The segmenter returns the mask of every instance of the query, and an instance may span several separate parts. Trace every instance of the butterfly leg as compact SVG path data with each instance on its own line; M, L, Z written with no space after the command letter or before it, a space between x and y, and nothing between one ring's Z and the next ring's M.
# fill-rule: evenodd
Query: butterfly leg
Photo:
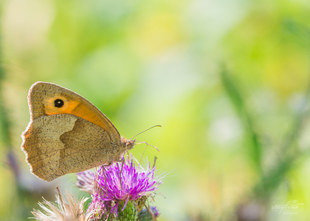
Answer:
M123 157L122 162L120 173L119 175L120 177L119 176L120 181L120 185L123 190L122 181L122 173L124 164L124 160L125 160Z

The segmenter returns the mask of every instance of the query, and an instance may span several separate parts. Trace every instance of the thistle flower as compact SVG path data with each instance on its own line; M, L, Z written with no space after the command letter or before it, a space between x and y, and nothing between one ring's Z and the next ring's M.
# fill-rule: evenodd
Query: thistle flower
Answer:
M56 198L56 203L53 203L48 201L44 199L44 201L39 203L41 210L33 210L32 213L34 215L34 219L40 221L89 221L93 214L91 213L92 211L88 212L84 211L84 204L88 198L84 198L78 201L75 200L71 195L67 194L66 197L67 202L63 202L61 195L59 194Z
M84 190L89 190L90 185L94 187L92 193L92 202L89 207L89 210L97 211L97 218L103 217L103 215L107 216L111 215L115 217L119 215L123 215L125 208L128 213L132 213L134 217L139 215L138 214L144 206L148 197L151 196L161 182L154 178L155 167L148 167L145 171L139 164L136 166L132 158L127 157L127 161L124 158L122 162L115 163L109 166L101 166L96 172L96 174L90 171L86 171L78 174L78 185ZM93 177L93 183L89 178ZM139 206L142 201L143 207Z

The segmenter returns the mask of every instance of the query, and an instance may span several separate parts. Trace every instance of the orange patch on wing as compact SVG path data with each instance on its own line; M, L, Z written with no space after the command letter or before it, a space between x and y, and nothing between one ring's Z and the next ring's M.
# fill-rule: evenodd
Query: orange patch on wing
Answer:
M56 96L52 98L50 98L44 102L44 110L46 115L63 114L71 114L77 116L86 120L96 125L97 125L106 130L109 130L108 126L104 123L98 114L88 105L75 100L70 100L65 97L61 96ZM55 107L54 103L56 99L60 99L64 101L64 103L62 107Z

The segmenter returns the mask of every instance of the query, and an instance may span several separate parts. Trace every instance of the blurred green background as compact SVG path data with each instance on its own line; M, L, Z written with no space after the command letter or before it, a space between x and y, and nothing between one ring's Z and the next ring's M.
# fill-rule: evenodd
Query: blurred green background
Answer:
M129 138L152 125L161 124L163 128L157 128L140 135L137 139L155 145L161 152L149 147L143 156L145 145L138 145L131 151L137 159L143 158L143 162L151 161L157 156L157 175L165 177L154 202L161 214L160 220L306 220L310 215L310 162L309 158L310 136L309 102L310 68L310 2L306 0L250 1L244 0L131 0L2 0L0 8L1 33L0 112L1 127L0 136L0 220L28 220L31 211L43 197L53 200L56 184L64 192L71 192L80 197L81 193L74 187L75 175L67 175L51 183L40 181L30 173L21 150L21 134L28 124L29 116L26 96L29 88L36 81L52 82L71 89L90 100L109 117L123 136Z

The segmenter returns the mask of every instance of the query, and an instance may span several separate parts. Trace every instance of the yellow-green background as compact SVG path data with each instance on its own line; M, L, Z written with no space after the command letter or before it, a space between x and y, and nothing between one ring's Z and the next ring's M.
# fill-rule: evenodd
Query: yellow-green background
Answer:
M137 139L155 145L161 152L149 147L143 157L143 162L151 161L157 156L157 174L164 177L154 203L161 213L160 220L235 220L242 204L251 215L257 210L266 211L266 220L306 220L310 215L310 162L308 156L310 145L310 128L307 91L310 79L310 2L306 0L271 0L260 1L238 0L35 0L2 0L0 17L1 63L2 68L1 81L0 181L0 220L27 220L31 210L43 197L53 199L56 183L63 192L72 192L77 196L82 196L74 186L75 175L68 175L51 184L39 180L30 174L20 147L22 141L20 135L28 124L29 116L26 97L29 88L36 80L56 83L73 90L90 100L111 119L122 135L128 138L155 124L161 124L163 128L157 128L140 135ZM12 151L22 172L17 180L12 171L7 156ZM132 152L139 160L145 148L142 144L136 146Z

